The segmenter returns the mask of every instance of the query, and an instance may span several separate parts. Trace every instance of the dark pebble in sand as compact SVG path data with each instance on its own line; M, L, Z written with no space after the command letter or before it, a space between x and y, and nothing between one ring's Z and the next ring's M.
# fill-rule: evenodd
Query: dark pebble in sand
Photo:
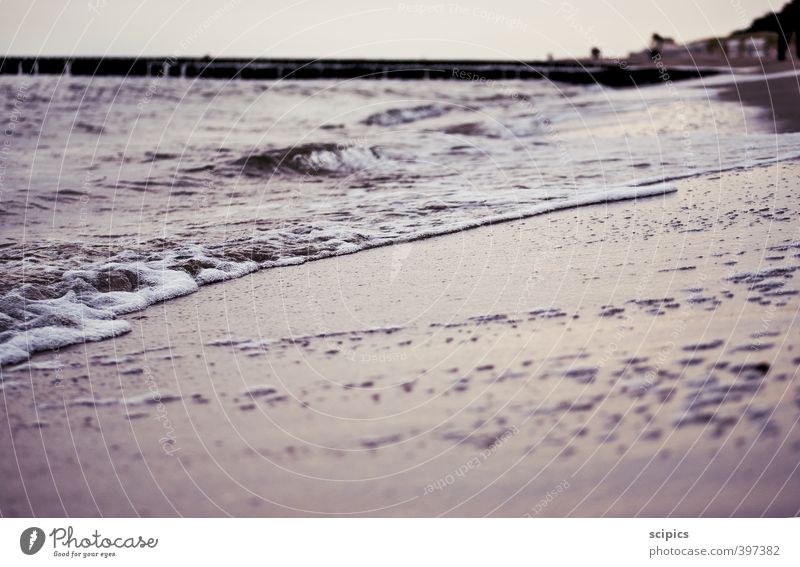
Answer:
M770 369L770 364L766 362L761 362L757 363L751 363L733 366L729 367L729 371L737 375L746 380L758 379L766 375Z
M622 313L626 310L623 308L607 307L597 315L600 317L611 317Z
M402 438L402 436L398 434L394 435L389 435L381 437L369 439L365 439L361 441L362 445L370 449L374 449L384 445L391 444L399 442Z
M683 347L683 350L688 352L699 351L711 350L716 349L721 347L725 344L723 340L718 339L707 343L701 343L693 345L688 345Z
M629 302L641 307L658 307L663 305L666 306L674 303L675 300L674 297L667 297L663 298L643 299L634 299L629 301Z
M732 352L762 351L770 349L774 347L774 343L752 343L750 344L742 345L732 350Z
M589 411L593 409L595 405L594 401L586 401L576 400L573 402L562 402L556 406L556 410L562 410L572 412L576 412Z
M249 389L242 394L248 396L252 398L263 396L271 395L277 393L277 391L274 387L266 385L262 385L258 386L254 386Z
M602 444L613 442L617 439L617 434L612 431L611 432L607 432L600 435L597 439Z
M713 413L707 412L701 412L687 411L686 413L678 417L674 422L675 426L680 426L698 424L708 424L713 418Z
M773 407L752 407L748 409L747 414L750 419L754 421L758 421L769 418L773 412Z
M582 383L590 383L594 381L597 373L597 368L593 367L585 367L581 368L574 368L569 370L564 373L564 376L574 379Z
M721 416L717 415L713 420L715 426L711 433L713 437L719 437L723 436L726 432L738 422L738 418L734 416Z
M647 440L656 440L660 438L662 434L661 430L655 429L653 430L649 430L642 433L642 439Z
M662 388L656 391L658 398L661 403L665 403L669 401L676 394L677 388L667 387L666 388Z
M128 369L122 370L118 373L121 375L138 375L143 373L143 369L141 368L132 368Z
M751 334L751 338L756 339L762 339L766 337L775 337L780 335L780 331L759 331Z

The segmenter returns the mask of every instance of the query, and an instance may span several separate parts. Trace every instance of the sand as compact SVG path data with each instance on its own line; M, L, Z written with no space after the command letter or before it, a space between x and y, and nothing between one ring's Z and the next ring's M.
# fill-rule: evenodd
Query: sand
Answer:
M117 339L36 355L30 362L2 372L3 418L0 427L0 509L4 516L279 516L312 515L437 516L788 516L800 510L800 418L798 292L800 277L798 161L678 182L678 193L650 199L576 209L298 266L265 271L130 315L134 331Z
M721 90L720 94L723 100L734 101L761 109L765 120L769 122L777 132L800 132L800 102L800 77L792 76L772 79L767 81L742 82L730 87ZM787 105L783 101L793 101Z

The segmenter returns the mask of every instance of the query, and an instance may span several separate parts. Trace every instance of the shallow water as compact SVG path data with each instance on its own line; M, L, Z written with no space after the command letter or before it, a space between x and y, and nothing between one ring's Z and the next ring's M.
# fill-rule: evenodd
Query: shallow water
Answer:
M750 115L735 104L720 102L697 84L623 91L532 82L419 82L415 81L245 82L104 78L2 77L4 138L0 148L0 255L0 365L24 360L34 351L118 335L131 328L120 316L151 304L195 291L200 285L240 276L255 270L307 261L572 207L667 193L671 179L771 161L800 153L800 136L755 129Z

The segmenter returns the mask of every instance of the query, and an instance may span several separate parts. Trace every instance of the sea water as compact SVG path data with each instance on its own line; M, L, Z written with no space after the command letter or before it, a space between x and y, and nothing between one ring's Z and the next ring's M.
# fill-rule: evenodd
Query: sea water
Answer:
M4 77L0 78L3 105L0 175L0 365L24 361L32 352L115 336L131 329L123 315L197 290L199 286L274 267L286 266L574 207L667 194L675 190L671 180L794 157L800 152L800 136L775 133L736 103L720 102L703 80L623 90L532 81L229 81L165 78Z

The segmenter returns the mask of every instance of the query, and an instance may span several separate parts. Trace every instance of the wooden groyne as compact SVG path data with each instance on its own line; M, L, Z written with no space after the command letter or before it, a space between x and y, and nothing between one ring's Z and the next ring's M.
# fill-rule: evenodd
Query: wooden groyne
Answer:
M607 63L582 64L578 63L486 61L472 60L382 60L330 59L312 60L290 59L225 59L165 57L161 58L97 57L6 57L0 61L0 74L145 77L163 76L181 78L275 80L282 79L410 79L487 81L492 80L531 80L540 79L577 84L599 84L617 87L651 84L670 80L675 81L717 74L718 70L687 67L667 69L656 66L630 66Z

